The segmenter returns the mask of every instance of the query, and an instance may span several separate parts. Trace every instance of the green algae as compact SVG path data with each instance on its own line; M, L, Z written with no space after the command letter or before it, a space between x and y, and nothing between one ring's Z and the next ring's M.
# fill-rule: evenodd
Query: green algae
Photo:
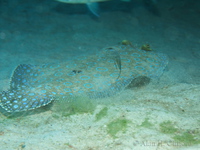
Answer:
M124 132L125 132L128 126L128 125L131 121L124 118L120 118L116 119L108 124L107 126L107 130L108 134L115 138L116 138L116 134L121 131Z
M145 118L145 119L140 126L141 127L150 128L154 125L153 124L149 122L149 118Z
M96 105L92 100L85 96L73 96L75 97L70 97L67 99L62 100L58 100L54 105L55 105L54 109L56 110L54 111L60 114L65 117L76 114L91 113L89 114L93 113L96 107Z
M160 131L165 134L173 134L177 132L178 130L179 129L175 127L173 123L174 122L169 121L165 121L161 123L160 123L159 127L160 125Z
M170 134L172 135L172 139L176 142L181 144L179 145L188 146L194 145L196 144L200 144L200 139L197 138L198 132L196 134L194 133L190 133L190 132L186 130L182 130L175 127L174 123L170 121L165 121L160 124L160 131L165 134Z
M99 121L100 120L107 115L108 111L108 108L106 107L104 107L100 112L95 115L96 120L94 121Z
M184 132L179 135L177 135L173 136L173 138L175 141L183 143L185 146L189 146L197 144L200 144L200 139L196 139L195 137L196 136L192 134L187 132Z

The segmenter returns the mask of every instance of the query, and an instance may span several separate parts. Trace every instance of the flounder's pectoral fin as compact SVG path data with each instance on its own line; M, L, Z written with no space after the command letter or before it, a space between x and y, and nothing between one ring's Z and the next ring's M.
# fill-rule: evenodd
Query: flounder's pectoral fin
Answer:
M22 64L17 67L14 71L13 75L11 79L10 88L8 91L0 93L0 106L8 112L18 112L30 110L44 106L48 104L53 100L53 96L47 93L39 93L32 88L34 85L35 80L39 74L37 69L35 69L35 67L31 65Z

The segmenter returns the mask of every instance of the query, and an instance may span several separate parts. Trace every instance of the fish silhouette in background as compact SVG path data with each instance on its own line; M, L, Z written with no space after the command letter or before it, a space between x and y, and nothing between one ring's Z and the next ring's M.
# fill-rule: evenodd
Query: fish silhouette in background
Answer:
M130 45L118 45L116 46L108 47L97 53L92 55L85 55L77 57L72 60L66 60L68 61L52 64L46 64L38 66L23 64L19 65L14 71L12 76L9 90L1 92L0 97L0 106L7 112L11 113L32 110L40 107L45 106L54 101L61 100L66 100L70 96L86 96L92 99L98 99L115 95L116 94L125 88L136 78L141 76L145 76L149 78L157 78L161 76L168 62L167 56L163 54L150 51L147 51L135 48Z
M99 13L100 11L99 6L99 2L113 1L111 0L56 0L56 1L64 3L73 4L86 4L87 7L94 16L99 17L100 17ZM144 4L145 8L151 12L153 12L155 14L159 14L159 12L156 5L157 1L158 0L138 0L140 1ZM129 3L133 1L133 2L135 1L139 1L137 0L118 0L120 3L120 1L125 3Z
M99 6L97 2L110 1L108 0L56 0L56 1L65 3L74 4L86 4L91 13L93 14L97 17L99 17Z

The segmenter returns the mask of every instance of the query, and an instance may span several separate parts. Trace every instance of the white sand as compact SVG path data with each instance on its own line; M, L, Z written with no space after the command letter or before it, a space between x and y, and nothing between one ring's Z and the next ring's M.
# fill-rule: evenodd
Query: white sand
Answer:
M118 11L108 11L102 12L100 18L96 20L86 13L80 14L69 14L63 11L56 11L56 7L61 4L51 1L21 1L20 4L14 0L9 2L1 2L0 9L0 66L1 70L0 79L0 91L5 90L9 87L9 82L11 74L17 65L22 63L29 64L39 64L64 60L76 55L90 53L97 51L103 47L115 45L122 40L127 39L138 45L149 43L155 51L164 53L169 56L169 63L162 77L157 81L153 81L147 86L142 88L131 90L126 90L113 97L102 100L102 104L98 104L93 114L78 114L64 117L54 111L54 107L50 110L40 113L9 119L1 114L0 117L0 149L5 150L21 149L32 150L52 150L56 149L61 150L65 149L84 150L141 150L196 150L200 149L200 144L194 144L194 141L200 141L200 131L199 127L200 123L200 56L199 46L200 42L200 24L197 13L198 8L196 3L185 0L179 3L172 0L162 0L158 3L161 13L160 17L154 15L149 12L142 6L136 7L129 13ZM124 118L130 121L124 131L119 131L114 138L108 132L108 124L118 118ZM177 130L174 134L162 133L160 124L169 120ZM184 143L173 139L174 135L182 135L185 133L192 136L194 140L184 145ZM108 108L108 114L103 118L95 122L95 116L106 104ZM142 123L147 119L151 126L142 126ZM66 5L66 9L70 9L71 5ZM109 104L104 102L109 101Z
M200 146L190 143L186 146L181 142L173 140L174 135L188 132L199 140L199 120L199 109L200 105L199 102L200 92L199 94L200 86L198 85L184 84L175 84L177 85L167 86L160 89L154 87L150 85L143 89L134 91L130 90L126 90L119 95L106 100L112 101L113 104L108 105L108 113L105 117L98 121L95 121L95 116L104 106L103 104L98 106L93 114L79 114L66 117L60 115L51 110L41 113L13 119L6 119L6 117L1 116L1 147L4 149L20 149L24 144L26 149L42 149L46 150L57 149L79 149L83 150L88 149L108 149L119 150L123 149L152 150L160 149L165 150L188 148L185 149L193 149L197 150ZM108 133L108 124L118 118L125 118L130 121L125 131L118 131L115 138ZM178 130L175 134L165 134L161 132L160 124L166 121L171 121ZM149 123L153 125L147 127L141 124L148 118Z

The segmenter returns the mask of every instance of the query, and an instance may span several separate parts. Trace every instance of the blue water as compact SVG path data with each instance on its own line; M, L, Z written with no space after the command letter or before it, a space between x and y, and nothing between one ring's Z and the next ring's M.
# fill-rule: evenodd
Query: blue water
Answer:
M52 92L61 93L62 89L54 90L50 90L51 96L42 94L42 98L38 98L37 94L32 97L31 93L35 94L31 86L34 85L41 86L36 80L43 78L39 76L33 79L32 75L23 73L30 69L20 69L16 67L22 64L25 66L33 66L40 69L43 68L43 64L62 64L70 61L78 64L79 68L83 69L80 64L86 62L76 61L76 58L83 55L89 57L100 53L103 48L109 47L115 45L119 46L122 40L126 40L130 41L135 49L140 50L142 45L149 44L152 50L150 53L163 57L159 60L155 59L156 63L152 64L142 61L142 67L144 67L146 72L138 72L134 74L134 70L130 70L126 71L127 66L123 62L127 58L123 58L123 54L121 53L122 64L121 68L113 64L111 71L115 70L117 76L122 68L122 76L127 77L122 80L110 78L107 81L110 87L98 92L101 98L115 96L126 87L132 80L140 75L145 75L152 79L150 82L159 89L174 85L185 84L195 86L200 84L200 53L199 49L200 39L200 26L199 15L200 2L193 0L178 1L168 0L133 0L130 2L123 2L119 0L103 2L99 3L99 17L95 16L90 10L88 10L85 4L70 4L62 3L52 0L23 0L19 1L13 0L0 0L0 70L1 68L0 81L1 101L2 120L7 118L6 111L11 112L26 111L48 105L54 100L54 96ZM23 102L15 98L18 97L18 99L21 95L25 101L30 98L32 100L39 99L40 102L35 103ZM94 72L95 68L100 66L94 66L96 67L87 69L91 72L82 72L82 75L86 75L91 77ZM54 88L59 86L54 82L59 78L55 77L51 82L44 82ZM101 67L105 67L106 62L94 61L99 63ZM155 67L157 63L159 67L152 71L149 66ZM56 74L56 70L49 69L49 73L55 71L52 75ZM128 66L136 66L129 62ZM75 82L72 77L71 81L74 85ZM28 85L31 78L32 85ZM82 76L79 72L76 76ZM85 85L86 83L82 83L77 85ZM133 63L138 63L141 61L136 61ZM93 81L88 81L88 83L93 83ZM107 76L105 73L102 77ZM154 70L154 74L150 75ZM156 79L151 76L156 76ZM198 95L193 96L198 98ZM48 112L48 110L41 113ZM12 103L12 105L7 104Z

